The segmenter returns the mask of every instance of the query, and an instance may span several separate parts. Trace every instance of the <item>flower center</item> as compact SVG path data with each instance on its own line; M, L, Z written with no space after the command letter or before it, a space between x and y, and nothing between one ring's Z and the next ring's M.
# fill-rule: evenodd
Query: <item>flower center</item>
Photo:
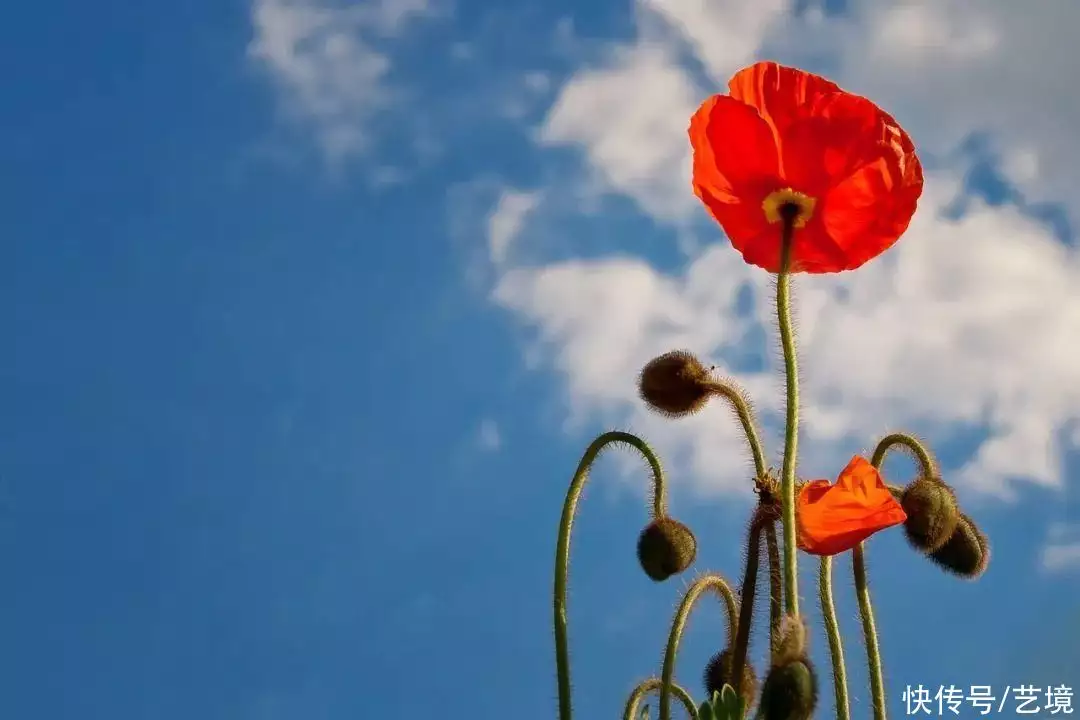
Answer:
M771 193L765 198L762 204L762 208L769 223L790 222L794 228L803 228L812 215L816 204L816 199L788 187Z

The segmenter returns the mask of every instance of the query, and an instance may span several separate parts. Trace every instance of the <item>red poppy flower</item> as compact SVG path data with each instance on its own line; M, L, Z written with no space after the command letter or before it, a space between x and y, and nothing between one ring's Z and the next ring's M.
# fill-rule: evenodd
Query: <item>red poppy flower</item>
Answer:
M796 505L799 548L813 555L834 555L849 550L879 530L903 523L908 517L883 481L877 469L863 457L855 456L840 474L836 484L830 484L828 480L816 480L806 484L798 494Z
M825 78L771 62L760 62L736 73L729 82L729 94L709 97L691 119L689 133L693 150L693 185L696 193L747 262L775 273L780 272L781 211L795 211L791 272L826 273L855 269L891 247L908 226L923 188L923 172L911 139L892 117L865 98L846 92Z

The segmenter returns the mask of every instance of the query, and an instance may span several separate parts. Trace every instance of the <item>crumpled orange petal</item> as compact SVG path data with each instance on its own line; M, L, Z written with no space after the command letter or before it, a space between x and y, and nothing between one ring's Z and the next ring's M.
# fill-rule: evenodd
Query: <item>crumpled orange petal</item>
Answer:
M851 549L876 532L906 522L907 515L885 484L876 468L864 458L855 455L840 474L836 484L831 484L826 480L816 480L806 484L799 493L796 503L799 548L810 554L828 556L835 555Z

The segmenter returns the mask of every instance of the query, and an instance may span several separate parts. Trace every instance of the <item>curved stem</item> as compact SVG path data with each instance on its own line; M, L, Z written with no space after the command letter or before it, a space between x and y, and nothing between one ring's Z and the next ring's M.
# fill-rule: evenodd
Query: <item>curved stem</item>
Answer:
M861 543L853 548L853 571L855 587L859 605L865 644L867 652L874 720L885 720L885 698L881 660L872 604L867 579L863 544Z
M638 720L640 702L648 693L657 691L663 683L660 678L653 677L643 681L633 690L626 704L623 716L624 720ZM677 684L672 684L672 691L677 699L681 702L689 717L693 720L698 720L699 716L693 699L687 690Z
M731 680L734 688L743 701L746 708L753 702L753 698L742 698L742 678L747 655L753 614L761 547L761 535L763 522L760 511L754 513L749 529L745 570L740 592L739 613L739 620L733 648Z
M881 439L873 452L871 463L875 468L880 468L888 452L895 448L901 448L912 454L919 466L919 470L923 477L932 478L938 476L938 470L936 460L924 445L915 436L905 433L892 433Z
M710 382L709 387L711 392L722 397L727 400L734 410L741 424L752 454L756 474L758 478L765 478L766 468L764 452L750 406L745 396L732 386L726 383L718 382Z
M777 280L776 303L780 336L784 359L786 382L786 419L784 452L782 470L782 493L784 540L784 567L786 591L786 611L793 616L799 616L799 602L796 545L795 486L795 471L798 437L798 407L799 399L796 349L792 326L790 294L790 270L793 240L793 217L785 216L783 222L780 270Z
M771 521L765 525L765 533L769 567L770 597L770 655L775 654L776 642L776 634L781 621L783 599L782 594L782 573L780 563L780 556L776 532L775 522Z
M850 715L846 671L841 637L833 599L832 578L832 556L823 556L820 561L819 578L819 594L823 617L826 627L829 644L833 676L837 720L850 720Z
M670 720L670 697L678 648L690 612L702 593L711 589L724 601L727 613L729 642L736 635L739 616L738 604L730 587L720 575L711 573L700 576L690 587L683 598L674 618L670 631L664 657L659 698L660 720Z
M600 436L590 444L577 467L566 496L559 527L556 555L554 583L554 624L560 720L571 720L572 712L567 620L567 593L570 538L578 501L592 465L602 450L610 444L617 443L628 445L641 453L649 464L654 490L652 505L653 518L666 515L666 490L662 469L656 455L644 441L632 434L619 431L611 431Z

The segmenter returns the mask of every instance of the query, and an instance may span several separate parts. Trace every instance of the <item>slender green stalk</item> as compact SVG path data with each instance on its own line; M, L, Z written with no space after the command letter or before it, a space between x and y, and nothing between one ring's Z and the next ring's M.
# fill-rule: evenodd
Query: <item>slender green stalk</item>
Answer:
M829 643L832 669L837 720L850 720L850 714L846 672L841 635L834 605L832 583L832 557L823 555L820 562L819 577L819 597Z
M754 513L748 533L747 554L743 580L740 590L739 620L733 648L732 665L732 683L737 693L742 697L742 678L747 655L752 622L761 550L761 537L763 522L760 511ZM747 708L753 702L753 698L742 698Z
M617 431L611 431L599 436L586 450L575 472L566 496L559 527L555 566L554 587L554 623L560 720L572 720L571 690L567 619L567 594L570 539L578 502L592 465L602 450L610 444L617 443L628 445L641 453L649 464L654 490L652 501L652 513L654 518L666 515L666 490L662 468L656 455L645 442L633 434Z
M864 544L860 543L852 551L852 563L855 587L860 612L864 641L866 647L868 667L873 706L874 720L885 720L886 715L883 676L880 650L867 576L864 549ZM889 451L895 447L904 448L914 455L920 467L920 472L925 477L932 477L936 475L936 463L924 446L913 436L903 433L895 433L887 436L878 443L872 456L871 463L876 469L880 467ZM896 497L898 489L890 486L890 490Z
M670 720L670 698L678 649L690 612L701 595L709 589L714 592L724 601L727 613L729 643L736 635L740 612L734 594L725 580L719 574L709 573L701 576L690 586L683 598L674 618L670 631L664 657L659 698L659 708L660 720Z
M906 433L892 433L881 439L873 452L871 463L875 468L880 468L887 454L894 448L900 448L909 452L915 459L919 466L919 471L923 477L932 478L938 475L936 460L926 447L914 436Z
M628 699L623 716L623 720L638 720L639 708L641 701L648 693L657 691L663 683L660 678L653 677L643 681L635 688ZM672 691L677 699L681 702L689 717L693 720L698 720L699 716L693 699L686 689L677 684L672 684Z
M796 351L791 315L790 288L794 217L788 213L783 220L780 269L777 279L776 303L786 380L786 419L784 452L782 470L782 492L784 543L784 566L786 593L786 611L793 616L798 616L799 610L795 500L795 471L797 452L799 415L798 410L799 396Z
M780 556L776 531L775 523L771 521L765 525L765 533L769 567L770 597L770 655L775 654L776 644L776 634L781 621L783 599L782 594L782 573L780 563Z
M734 388L725 383L714 382L708 385L712 393L721 396L728 401L736 413L742 427L752 454L756 474L758 478L764 478L766 473L766 467L763 449L750 406L745 397Z
M885 697L881 660L872 604L868 585L863 542L853 548L853 572L856 593L860 610L864 639L866 646L873 706L873 720L886 720Z

